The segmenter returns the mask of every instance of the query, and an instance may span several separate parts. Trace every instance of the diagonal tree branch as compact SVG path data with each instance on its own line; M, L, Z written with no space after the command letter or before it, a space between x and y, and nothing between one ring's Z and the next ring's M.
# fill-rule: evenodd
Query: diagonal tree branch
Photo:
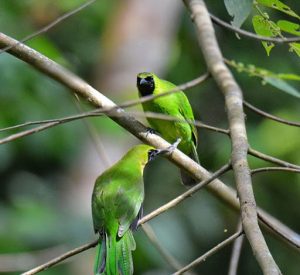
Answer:
M212 14L210 14L210 16L212 20L212 22L222 27L239 34L249 38L258 40L263 41L265 41L277 43L287 43L296 42L300 41L300 37L291 37L285 38L287 37L282 38L274 37L269 37L258 35L254 33L238 28L224 21L217 17Z
M248 153L253 156L269 162L276 164L280 166L297 169L300 169L300 166L295 164L290 163L286 161L284 161L280 159L267 155L254 149L250 147L248 149Z
M240 201L242 223L245 234L252 248L254 254L264 274L268 275L281 274L281 273L269 250L258 224L258 219L256 209L256 204L253 191L250 172L247 160L248 144L244 117L242 92L235 80L223 61L223 57L216 39L212 23L204 1L200 0L184 0L191 13L197 29L197 33L198 41L209 70L215 80L223 93L225 98L231 138L232 150L232 163L238 194Z
M284 119L281 118L268 113L252 105L244 100L243 102L244 106L248 108L250 110L262 116L278 122L289 125L289 126L293 126L300 127L300 122L291 121Z
M66 259L82 252L89 249L90 248L94 247L98 244L98 240L92 242L81 246L67 252L55 258L48 262L37 267L26 272L22 273L22 275L32 275L47 269Z
M198 258L192 262L176 272L171 275L177 275L182 274L194 267L202 262L206 261L207 258L211 256L217 252L221 249L229 244L241 235L243 232L244 231L240 230L226 239Z
M233 244L232 249L231 257L229 267L228 275L237 275L239 259L240 259L241 252L244 239L244 235L242 235L235 239L235 240ZM242 225L240 220L239 219L238 226L238 231L242 230Z
M120 109L110 100L86 83L86 82L48 58L29 47L22 44L21 43L8 51L11 54L24 61L51 78L56 80L63 85L87 100L97 107L110 109L113 108L109 115L116 115L112 119L117 123L142 141L158 148L167 148L170 144L157 135L148 133L147 128L134 118ZM176 149L168 158L176 165L186 170L198 180L207 180L211 175L207 170L193 161L183 153ZM298 247L300 243L300 238L298 234L293 231L276 219L262 210L258 209L264 224L267 223L269 228L279 236L288 241L288 243ZM221 181L216 179L207 186L209 191L236 210L239 210L239 203L234 190L226 185ZM16 44L17 41L0 32L0 48L5 47L9 45Z
M23 38L19 41L16 42L16 44L10 45L0 50L0 54L1 54L6 51L7 51L12 48L18 44L23 43L37 36L46 32L58 24L70 17L76 14L95 2L97 0L91 0L82 4L76 8L68 12L57 18L49 24L45 26L39 30Z

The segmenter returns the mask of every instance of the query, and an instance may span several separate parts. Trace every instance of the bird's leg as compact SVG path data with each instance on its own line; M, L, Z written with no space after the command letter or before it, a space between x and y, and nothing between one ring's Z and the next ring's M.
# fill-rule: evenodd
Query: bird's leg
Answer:
M150 161L154 159L156 156L161 155L167 155L172 154L172 153L177 147L181 141L181 138L178 138L173 144L165 149L154 149L149 151L149 159Z

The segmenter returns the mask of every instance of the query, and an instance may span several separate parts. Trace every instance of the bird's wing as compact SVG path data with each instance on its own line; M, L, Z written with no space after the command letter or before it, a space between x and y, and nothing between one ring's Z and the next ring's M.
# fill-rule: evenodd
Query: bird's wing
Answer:
M126 231L128 230L132 223L136 222L137 215L138 216L141 209L144 198L143 182L142 184L138 184L132 185L132 188L126 188L126 190L125 191L123 187L120 187L119 192L120 195L118 199L118 206L119 204L118 219L119 224L118 235L119 237L123 236Z

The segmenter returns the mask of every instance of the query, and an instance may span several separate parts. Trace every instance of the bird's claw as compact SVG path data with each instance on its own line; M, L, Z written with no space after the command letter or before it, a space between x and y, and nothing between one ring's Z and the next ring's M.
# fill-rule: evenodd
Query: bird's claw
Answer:
M173 153L173 152L177 147L181 141L181 138L178 138L173 144L165 149L154 149L149 151L149 157L148 157L150 161L154 159L156 156L161 155L169 155Z
M146 138L147 138L149 134L157 134L157 132L152 128L148 127L146 131Z

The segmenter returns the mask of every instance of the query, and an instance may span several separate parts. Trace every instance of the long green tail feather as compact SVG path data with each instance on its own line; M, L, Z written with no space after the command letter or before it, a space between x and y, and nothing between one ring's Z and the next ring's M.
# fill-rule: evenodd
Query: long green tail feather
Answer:
M132 255L131 251L135 250L136 245L132 233L129 229L120 239L116 240L113 238L107 236L99 240L98 250L97 250L94 269L94 274L97 275L133 275L133 264Z
M94 274L97 275L103 274L106 264L106 249L107 251L106 242L106 234L104 234L102 238L103 239L99 238L99 242L97 248L94 267Z
M131 230L128 230L121 239L117 242L118 250L118 264L119 274L125 275L129 275L133 274L133 264L132 255L131 251L135 250L136 246Z

